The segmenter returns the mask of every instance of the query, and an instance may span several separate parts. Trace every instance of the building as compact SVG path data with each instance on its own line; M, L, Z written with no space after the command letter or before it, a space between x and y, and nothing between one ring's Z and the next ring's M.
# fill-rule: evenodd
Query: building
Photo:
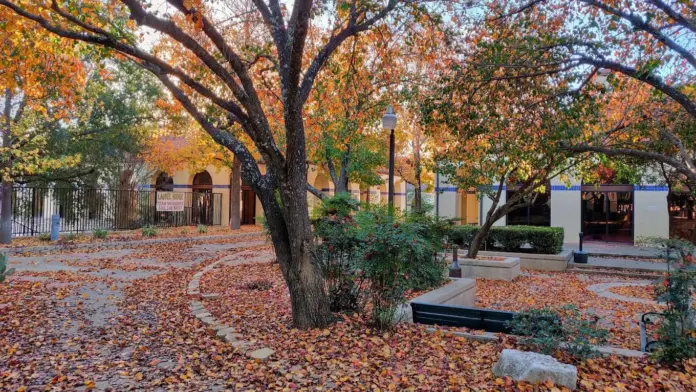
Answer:
M575 243L579 241L578 233L583 232L586 241L633 243L641 237L670 237L670 225L674 226L677 220L693 220L694 216L693 211L685 211L684 203L677 203L677 198L668 203L669 188L659 185L627 185L623 184L583 185L580 181L567 185L555 179L547 188L546 194L540 195L533 206L520 209L497 221L494 225L528 225L562 227L565 233L565 243ZM483 220L492 202L489 198L479 199L473 190L464 192L441 179L436 188L439 192L439 215L471 224L477 224ZM500 202L502 203L515 192L514 187L506 187L503 191Z
M139 188L162 191L184 192L190 194L191 201L187 200L186 206L189 206L198 223L209 225L229 225L230 211L231 168L209 166L204 170L194 173L186 169L180 170L170 175L163 172L157 172L152 175L149 183L143 184ZM263 215L263 210L259 199L248 185L242 183L240 214L242 225L255 224L261 222L258 218ZM350 191L354 198L363 202L386 204L388 198L387 173L379 173L385 183L362 190L359 185L354 183L349 184ZM334 186L325 170L312 164L308 170L308 183L328 195L334 195ZM395 176L394 204L398 209L406 210L406 184L399 176ZM310 212L320 199L308 192L308 203ZM261 170L265 171L265 167L261 164Z

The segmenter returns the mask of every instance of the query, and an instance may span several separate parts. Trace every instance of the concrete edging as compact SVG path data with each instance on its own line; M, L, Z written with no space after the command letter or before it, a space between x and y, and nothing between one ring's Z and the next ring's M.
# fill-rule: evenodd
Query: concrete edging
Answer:
M487 279L511 281L518 277L521 273L520 261L519 257L495 256L480 255L484 257L496 257L501 260L472 259L464 258L459 260L460 266L463 272L468 277L478 277Z
M0 248L0 252L6 253L10 255L32 252L46 252L56 250L87 249L100 248L109 248L167 243L192 242L222 239L229 239L242 238L262 235L263 231L245 233L218 235L191 237L179 237L159 238L125 241L112 241L96 243L85 243L58 245L30 246L26 247L14 247Z
M413 322L413 317L410 303L414 302L436 304L459 306L472 307L475 305L476 297L476 280L467 278L450 278L450 283L421 295L400 306L396 312L395 319L399 322Z
M192 315L197 318L207 327L215 331L216 335L244 354L250 358L260 360L265 360L275 353L273 350L267 347L254 350L250 350L251 343L243 339L242 335L236 332L234 327L218 322L206 308L200 300L192 299L190 302L190 310ZM219 294L201 294L200 289L200 279L207 273L214 269L217 265L230 261L226 258L222 258L206 266L194 274L188 285L187 290L188 295L198 299L215 298L219 297ZM235 255L238 256L246 252L240 252Z
M574 251L571 249L565 249L558 254L539 254L533 253L511 252L487 251L479 251L478 254L482 256L512 257L516 257L520 259L520 264L521 268L526 269L548 271L564 271L568 268L568 263L572 260ZM460 257L465 257L466 253L460 250Z

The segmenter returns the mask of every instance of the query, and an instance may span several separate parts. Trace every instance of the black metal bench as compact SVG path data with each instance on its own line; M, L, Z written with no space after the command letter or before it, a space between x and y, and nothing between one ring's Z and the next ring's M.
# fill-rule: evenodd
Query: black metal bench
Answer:
M642 315L640 321L640 335L641 351L645 352L649 352L653 350L660 342L653 340L649 340L647 328L647 324L654 324L655 322L654 318L663 318L665 314L653 312L649 312Z
M498 333L511 333L511 329L509 325L516 313L512 312L445 305L426 304L422 303L412 302L411 305L414 323L460 327L464 327Z

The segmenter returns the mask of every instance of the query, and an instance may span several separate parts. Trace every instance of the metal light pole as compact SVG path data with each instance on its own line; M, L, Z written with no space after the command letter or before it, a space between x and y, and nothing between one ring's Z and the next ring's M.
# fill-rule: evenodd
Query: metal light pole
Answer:
M390 130L389 165L388 201L390 208L393 207L394 197L394 168L395 140L394 131L397 121L397 117L391 105L389 105L383 117L383 128L389 130Z

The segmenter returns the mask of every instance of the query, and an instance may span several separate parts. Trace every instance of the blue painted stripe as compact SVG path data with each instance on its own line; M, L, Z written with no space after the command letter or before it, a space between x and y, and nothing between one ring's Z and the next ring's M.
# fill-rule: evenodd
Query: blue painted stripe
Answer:
M435 192L457 192L459 188L455 187L436 187L435 190Z
M551 188L552 191L580 191L581 189L581 185L573 185L569 187L568 187L564 185L552 185Z
M666 186L652 185L634 185L634 191L638 191L659 192L668 192L669 190L670 189Z

